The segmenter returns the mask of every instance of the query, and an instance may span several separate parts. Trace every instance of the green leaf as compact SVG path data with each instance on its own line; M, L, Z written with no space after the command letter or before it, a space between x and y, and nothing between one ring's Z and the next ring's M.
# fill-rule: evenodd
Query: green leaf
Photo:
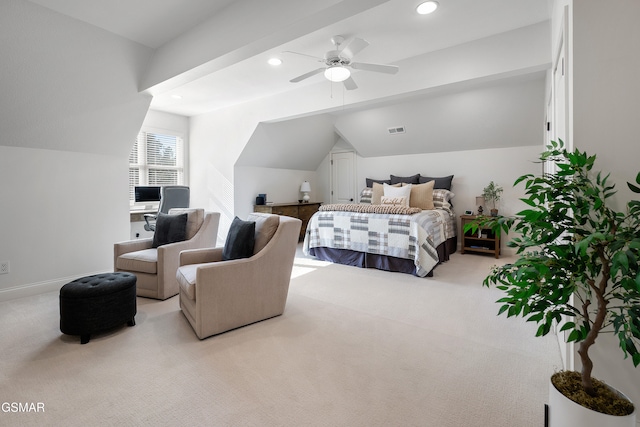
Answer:
M526 175L521 176L514 182L513 186L515 186L519 184L521 182L528 179L533 178L533 176L532 174L528 174Z
M560 328L559 332L561 332L570 329L575 328L575 323L571 322L567 322Z
M505 311L509 309L509 305L506 304L501 306L497 315L499 315L503 313Z
M621 268L623 273L626 273L629 269L629 260L626 253L624 252L619 252L614 255L612 262L613 260L613 265L612 272L617 270Z
M543 319L545 313L539 312L527 318L527 321L531 321L538 322Z
M572 330L567 338L566 342L576 342L581 340L581 334L577 329L573 329L575 330Z

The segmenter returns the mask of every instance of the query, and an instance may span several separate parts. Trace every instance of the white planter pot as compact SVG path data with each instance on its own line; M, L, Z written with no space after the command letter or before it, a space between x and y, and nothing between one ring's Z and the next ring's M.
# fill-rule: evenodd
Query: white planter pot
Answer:
M574 402L561 394L549 379L549 420L548 427L636 427L636 411L627 416L614 416L600 413L584 407ZM624 394L614 390L619 394L628 399Z

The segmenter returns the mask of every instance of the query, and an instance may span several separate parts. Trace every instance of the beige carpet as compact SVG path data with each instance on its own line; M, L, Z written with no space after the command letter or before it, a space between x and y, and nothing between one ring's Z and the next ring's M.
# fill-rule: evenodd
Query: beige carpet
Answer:
M197 339L178 307L178 296L164 302L139 298L136 327L124 327L93 337L88 345L81 345L78 337L60 334L57 292L0 303L0 401L44 403L44 412L16 413L0 411L0 425L105 426L354 426L513 427L542 426L548 376L561 365L556 337L535 338L535 325L496 316L498 292L479 286L494 259L481 256L455 254L450 261L438 267L434 279L323 263L300 256L296 260L286 311L282 316L201 341Z

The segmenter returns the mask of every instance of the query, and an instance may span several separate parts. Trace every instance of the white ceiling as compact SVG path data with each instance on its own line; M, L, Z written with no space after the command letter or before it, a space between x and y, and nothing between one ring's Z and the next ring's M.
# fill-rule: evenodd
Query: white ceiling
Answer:
M333 35L365 38L371 44L356 57L357 61L390 64L412 57L547 20L550 14L548 2L541 0L439 0L440 6L434 14L422 16L414 12L419 0L391 0L352 16L345 12L347 17L249 57L239 57L236 61L209 74L155 95L151 105L153 109L190 116L251 100L295 89L303 85L324 84L330 91L330 85L320 73L298 84L289 83L290 79L320 66L313 59L282 52L295 51L319 57L332 48L330 40ZM155 49L163 46L201 25L233 3L244 2L249 7L252 0L30 0L33 2L83 21ZM273 1L274 7L282 7L280 13L287 17L287 1ZM284 63L278 67L269 66L266 61L274 56L281 58ZM357 91L366 91L368 86L361 84ZM358 75L366 71L356 71L353 78L358 82ZM251 25L251 22L239 22L238 25ZM402 79L402 71L393 77Z

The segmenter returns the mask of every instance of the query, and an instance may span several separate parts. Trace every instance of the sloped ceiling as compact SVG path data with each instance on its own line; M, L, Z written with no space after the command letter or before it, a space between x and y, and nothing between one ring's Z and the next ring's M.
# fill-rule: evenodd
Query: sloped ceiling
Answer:
M360 157L371 157L528 146L539 144L543 137L545 72L539 72L482 85L454 89L429 96L423 95L391 104L385 104L350 112L328 113L270 123L260 123L239 158L237 165L284 169L307 170L316 170L329 152L340 138L353 147ZM387 128L403 126L407 132L400 134L390 134Z
M377 107L351 113L336 115L335 130L345 141L349 142L362 157L368 157L497 148L534 145L540 143L543 134L545 73L539 72L516 78L502 80L491 85L485 85L433 96L425 96L399 103ZM387 128L403 126L407 132L400 134L390 134Z
M123 156L128 154L151 101L151 96L138 92L138 81L152 55L151 49L78 20L54 12L30 2L10 0L0 2L0 114L0 145L44 149L84 152Z
M334 117L328 114L315 115L276 123L260 123L237 161L235 165L283 169L306 170L316 170L318 166L338 140L338 136L334 129Z
M32 9L35 14L7 18L3 49L7 73L23 87L35 84L29 91L29 103L17 96L17 108L6 103L6 124L29 116L48 116L59 133L68 128L74 133L56 140L62 149L80 149L89 132L76 124L85 122L83 112L99 104L87 128L116 128L110 120L100 120L102 112L125 111L119 106L129 103L142 110L153 94L152 109L190 116L294 92L304 96L305 88L327 84L320 74L299 84L289 83L289 79L318 66L306 57L283 53L290 50L320 56L330 49L330 38L335 35L364 37L372 44L358 55L357 61L400 64L401 72L391 81L376 73L354 72L359 89L349 94L342 118L324 116L328 111L317 110L318 117L260 124L237 163L289 168L288 153L296 159L295 168L313 169L319 162L320 152L333 145L340 134L364 156L384 155L393 144L359 124L378 114L389 114L385 120L405 121L407 139L413 132L412 115L378 105L377 99L390 104L398 93L403 96L455 80L464 81L475 75L521 72L532 65L539 66L546 60L508 67L529 54L521 45L529 37L536 37L549 15L548 3L525 0L444 0L435 14L424 17L416 14L414 0L269 0L167 0L130 2L123 0L106 2L99 0L12 0L7 4ZM501 57L487 58L481 45L491 44L491 37L529 26L539 30L523 31L524 37L504 37L500 47L510 48L509 43L520 43L517 54L502 53ZM41 24L42 31L19 30L36 15L48 16L55 21L74 20L72 26ZM35 135L21 122L21 145L46 141L47 124ZM113 45L124 45L119 63L123 70L101 65L113 57ZM442 111L433 100L413 107L430 110L432 118ZM132 129L141 115L123 114L118 119ZM285 59L282 68L269 68L265 60L274 55ZM351 109L364 100L368 101L369 114ZM170 35L162 29L173 13L175 26ZM484 121L468 112L469 126L479 126ZM419 142L404 143L404 152L416 152ZM33 34L52 36L45 44L33 39ZM113 152L107 143L86 149ZM72 61L53 61L58 54L75 56ZM32 63L23 68L18 65L32 53ZM24 38L27 42L12 47L11 40ZM93 39L111 38L110 43L95 44ZM435 137L452 148L451 138ZM440 150L444 147L434 143L428 150ZM47 15L39 4L56 12ZM67 110L72 107L81 110L78 114ZM110 100L118 94L121 98L116 103ZM133 16L140 24L131 26ZM467 64L475 60L477 69ZM470 42L484 39L479 45ZM310 145L299 144L306 139Z
M178 0L65 0L29 0L32 2L78 19L151 48L157 48L177 37L187 29L195 27L212 15L221 11L235 0L190 0L186 1Z

